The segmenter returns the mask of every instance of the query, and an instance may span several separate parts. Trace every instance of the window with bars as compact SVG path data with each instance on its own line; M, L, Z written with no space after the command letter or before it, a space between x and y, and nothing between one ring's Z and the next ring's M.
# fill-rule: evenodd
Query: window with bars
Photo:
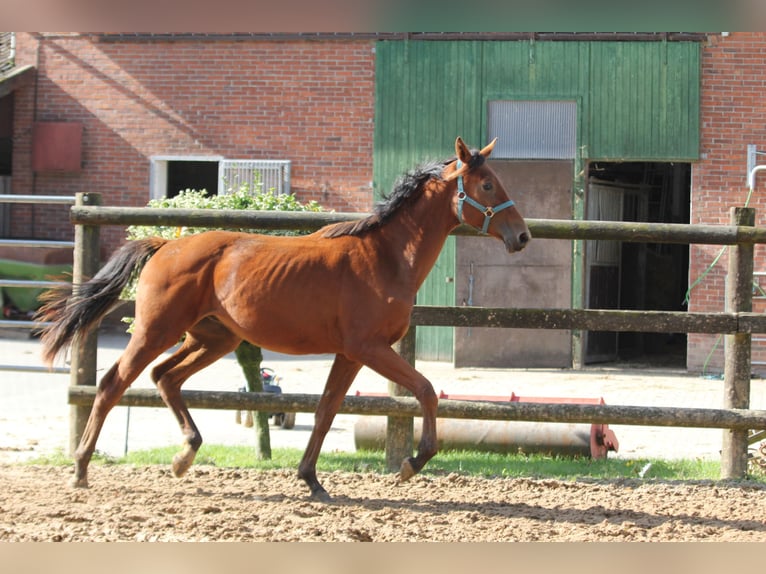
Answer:
M238 189L243 185L251 190L264 192L270 191L276 195L290 194L290 168L291 162L287 160L221 160L219 164L219 194L224 194Z
M216 156L156 156L151 159L151 176L150 195L152 199L175 196L183 189L205 190L210 194L226 194L244 187L253 193L264 192L271 192L277 195L290 193L290 160L231 160Z
M15 36L13 32L0 32L0 75L14 67L15 63Z

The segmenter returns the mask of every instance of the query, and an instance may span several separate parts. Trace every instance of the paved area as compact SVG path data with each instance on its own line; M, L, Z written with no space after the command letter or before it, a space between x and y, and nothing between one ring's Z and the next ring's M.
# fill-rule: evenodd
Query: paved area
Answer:
M508 396L512 393L522 396L603 398L607 404L721 408L724 384L721 380L689 375L682 370L662 369L624 369L595 367L577 371L556 369L456 369L446 363L418 362L417 368L431 380L437 392ZM0 462L9 462L67 449L69 432L67 394L69 375L0 370ZM695 457L717 460L721 445L722 430L611 425L620 443L620 451L609 455L622 458L655 457L669 459ZM103 453L117 457L128 450L180 444L181 438L175 419L166 408L117 408L108 417L97 447ZM294 357L266 352L264 365L274 369L281 378L284 392L320 394L331 363L331 356ZM254 431L235 422L235 412L198 410L192 412L207 444L254 444ZM235 391L244 385L244 379L233 353L189 380L184 389ZM0 365L41 366L39 342L21 334L0 336ZM271 435L272 446L305 448L313 423L313 413L297 413L295 429L274 429ZM354 415L338 415L324 445L324 451L354 451ZM101 374L111 366L126 344L127 335L108 331L99 337L98 369ZM387 381L365 367L349 392L387 392ZM751 386L751 408L766 409L766 380L754 379ZM134 384L134 388L153 387L147 371Z

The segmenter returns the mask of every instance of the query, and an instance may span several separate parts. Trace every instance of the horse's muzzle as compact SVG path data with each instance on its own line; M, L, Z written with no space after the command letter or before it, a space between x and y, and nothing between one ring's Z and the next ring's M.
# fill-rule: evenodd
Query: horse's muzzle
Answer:
M531 234L528 229L527 229L519 233L512 233L507 235L504 239L507 251L510 253L521 251L528 244L531 239Z

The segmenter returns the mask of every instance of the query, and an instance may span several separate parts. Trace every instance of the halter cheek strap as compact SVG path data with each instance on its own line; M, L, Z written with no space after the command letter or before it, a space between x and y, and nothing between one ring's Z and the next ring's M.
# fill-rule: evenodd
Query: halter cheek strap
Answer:
M464 201L484 214L484 221L481 228L468 224L478 230L483 234L487 234L492 217L498 212L514 205L513 201L509 200L494 207L483 205L467 195L464 190L463 176L459 175L457 183L457 196L458 200L457 211L457 216L460 223L466 223L463 218L463 211ZM459 159L456 166L458 170L462 166L462 162Z

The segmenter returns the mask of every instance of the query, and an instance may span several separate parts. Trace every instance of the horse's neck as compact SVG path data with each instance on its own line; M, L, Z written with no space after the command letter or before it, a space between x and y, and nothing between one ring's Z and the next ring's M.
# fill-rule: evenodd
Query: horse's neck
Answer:
M381 255L394 258L397 262L399 272L417 288L421 285L435 263L450 232L458 225L451 206L451 197L443 189L440 191L426 192L416 201L392 218L381 230L381 238L386 244L385 248L381 248Z

